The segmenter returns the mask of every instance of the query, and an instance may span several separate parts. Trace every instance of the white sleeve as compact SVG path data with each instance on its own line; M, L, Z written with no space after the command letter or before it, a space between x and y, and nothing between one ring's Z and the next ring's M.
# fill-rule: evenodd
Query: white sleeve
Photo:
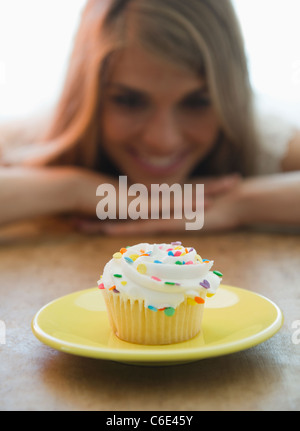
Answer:
M296 123L287 119L285 115L277 112L272 113L269 109L267 113L261 106L256 108L256 114L255 118L259 141L255 161L255 175L264 175L277 173L281 171L281 163L288 149L289 142L291 141L297 130Z

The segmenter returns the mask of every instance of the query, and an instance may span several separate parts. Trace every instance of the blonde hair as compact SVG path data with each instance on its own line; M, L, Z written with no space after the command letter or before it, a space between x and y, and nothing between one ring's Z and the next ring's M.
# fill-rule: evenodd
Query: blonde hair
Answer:
M83 13L80 27L76 38L64 87L49 129L43 141L51 143L50 152L29 161L29 163L46 164L55 164L66 163L96 169L98 153L101 143L101 130L99 124L99 112L105 72L114 54L128 45L131 37L136 37L144 47L176 63L193 70L206 79L211 97L220 121L220 137L214 148L205 160L200 163L201 171L216 174L237 170L246 175L251 173L254 153L257 139L253 120L252 95L241 32L230 0L89 0Z

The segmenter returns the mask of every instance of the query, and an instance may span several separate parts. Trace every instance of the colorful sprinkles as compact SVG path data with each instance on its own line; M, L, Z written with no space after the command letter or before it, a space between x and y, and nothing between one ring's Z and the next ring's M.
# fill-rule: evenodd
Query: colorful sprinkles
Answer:
M125 256L124 259L129 263L133 263L134 261L129 257Z
M205 278L203 281L199 283L199 285L206 289L209 289L210 288L210 284Z
M121 252L118 252L114 253L113 257L114 259L118 259L122 258L122 253Z
M169 317L173 316L175 313L175 309L172 307L166 307L164 310L165 315Z
M152 279L156 281L160 282L163 281L159 278L155 276L151 276Z
M138 273L144 276L149 277L154 281L158 283L162 283L166 286L170 286L170 290L174 286L180 286L180 283L170 280L162 280L159 276L149 274L147 263L149 257L149 263L163 264L162 260L151 258L152 251L142 248L137 252L124 256L127 252L130 246L123 247L117 252L113 254L113 259L118 260L123 258L128 265L133 265ZM173 262L176 265L182 266L185 265L197 265L212 262L208 259L204 259L198 254L189 254L196 251L194 248L183 247L181 241L175 241L170 243L170 247L165 250L168 258L168 264ZM166 316L170 317L174 315L176 310L172 307L166 307L158 308L149 304L148 309L154 312L163 311ZM117 289L116 285L111 286L108 290L118 294L120 293L119 287L126 286L127 281L123 279L122 274L114 273L113 277L120 280ZM186 300L188 305L204 304L206 300L199 296L188 296ZM211 286L209 280L204 279L199 281L199 285L206 290L209 290ZM213 273L220 278L224 275L219 271L214 270ZM136 260L141 257L146 257L145 262L137 263L140 262ZM104 284L99 282L98 288L101 290L105 289ZM205 296L211 297L215 294L210 292L205 292ZM161 245L157 247L162 250L165 245Z
M147 272L147 266L144 264L139 264L137 267L137 271L141 274L146 274Z

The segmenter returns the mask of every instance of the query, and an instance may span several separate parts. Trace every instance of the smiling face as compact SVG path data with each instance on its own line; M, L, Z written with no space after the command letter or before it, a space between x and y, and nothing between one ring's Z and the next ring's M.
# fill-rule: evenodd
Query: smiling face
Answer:
M197 164L205 157L216 141L219 130L219 125L216 113L212 105L205 81L189 70L157 57L137 44L124 49L112 63L107 71L107 79L105 83L101 109L102 143L105 152L116 167L133 183L142 183L149 187L153 183L184 183Z

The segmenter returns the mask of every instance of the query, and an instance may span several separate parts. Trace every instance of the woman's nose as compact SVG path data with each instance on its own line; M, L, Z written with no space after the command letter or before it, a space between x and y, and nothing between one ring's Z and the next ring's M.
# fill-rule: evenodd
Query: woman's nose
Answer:
M144 127L142 139L143 146L156 155L170 155L180 148L182 144L181 136L178 123L176 120L174 113L169 111L165 112L158 111L149 117Z

